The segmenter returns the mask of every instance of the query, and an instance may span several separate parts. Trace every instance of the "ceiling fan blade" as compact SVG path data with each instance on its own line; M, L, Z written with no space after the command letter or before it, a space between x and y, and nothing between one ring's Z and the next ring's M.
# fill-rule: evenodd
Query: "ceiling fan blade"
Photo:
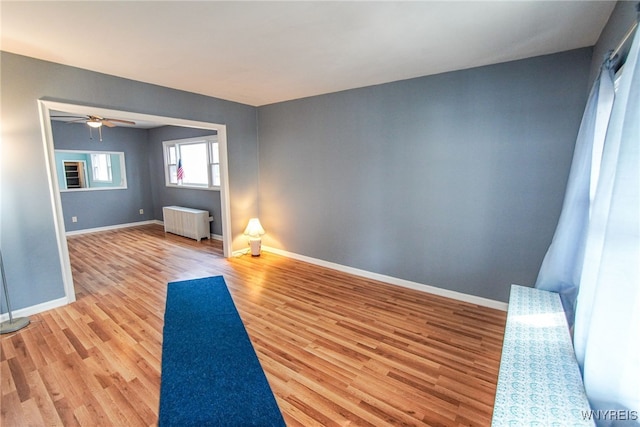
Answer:
M77 118L77 119L66 121L65 122L66 124L79 123L86 123L87 121L87 119L85 118Z
M107 119L102 119L101 121L103 125L104 125L108 127L115 127L116 125L109 120Z
M135 125L136 123L132 121L119 119L114 119L108 118L110 119L103 119L103 121L105 120L116 123L120 123L132 125Z
M78 116L62 115L60 116L51 116L49 117L53 120L60 119L59 121L61 121L67 124L85 122L87 121L87 116Z

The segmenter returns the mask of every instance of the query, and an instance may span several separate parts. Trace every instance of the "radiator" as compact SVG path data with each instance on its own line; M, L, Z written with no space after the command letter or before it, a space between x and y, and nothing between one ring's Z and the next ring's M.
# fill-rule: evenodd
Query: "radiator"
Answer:
M199 241L203 238L210 238L209 221L209 215L208 211L176 206L163 207L163 219L165 232L171 233L198 240Z

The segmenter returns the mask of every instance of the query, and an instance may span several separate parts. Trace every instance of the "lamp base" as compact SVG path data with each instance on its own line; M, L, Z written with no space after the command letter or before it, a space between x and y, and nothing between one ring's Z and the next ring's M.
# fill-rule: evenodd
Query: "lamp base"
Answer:
M255 239L250 239L249 243L251 252L251 255L255 257L260 256L261 248L261 240L262 239L259 238Z
M29 318L23 317L17 318L0 323L0 334L4 334L14 332L19 330L25 327L30 324Z

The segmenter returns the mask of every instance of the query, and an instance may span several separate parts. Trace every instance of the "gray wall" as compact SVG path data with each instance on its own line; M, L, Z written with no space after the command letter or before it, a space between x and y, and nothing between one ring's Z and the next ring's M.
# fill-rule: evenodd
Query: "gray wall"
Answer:
M94 140L90 139L88 128L83 124L69 125L58 121L52 121L52 127L55 149L121 151L125 153L128 189L121 190L110 190L67 192L61 193L66 231L71 231L151 220L163 220L162 206L177 205L206 210L215 218L209 232L222 235L220 191L168 188L165 184L162 141L168 140L194 137L215 134L216 131L172 126L164 126L148 130L119 127L103 129L103 141L98 142L94 130ZM77 224L71 221L72 216L79 218ZM144 209L144 215L139 214L140 209Z
M557 224L577 133L587 95L591 50L587 48L558 54L364 88L266 106L258 108L260 218L267 232L263 243L303 255L390 276L506 302L511 282L532 286Z
M151 177L151 191L154 206L153 214L155 219L162 220L163 216L162 207L174 205L200 209L209 211L209 215L214 217L214 221L210 225L212 233L222 236L220 191L189 189L184 188L180 189L165 186L163 147L162 142L168 140L196 137L215 134L215 131L168 126L148 130L149 151L148 155Z
M234 249L246 246L241 233L248 217L258 214L258 192L260 187L261 219L268 232L265 243L294 252L407 279L506 301L508 283L532 284L557 222L579 119L586 99L589 50L580 51L440 75L267 106L260 109L260 183L255 172L258 168L256 109L248 106L0 52L0 74L2 134L0 152L0 241L14 310L64 297L36 99L41 98L228 125L231 207ZM603 53L615 46L636 17L635 2L619 2L596 47L591 64L591 80L599 68ZM151 196L163 200L157 189Z
M4 52L0 52L1 121L2 125L0 169L0 241L13 308L18 309L50 301L65 296L57 245L37 100L43 98L64 102L227 125L231 207L231 220L234 250L246 246L242 232L249 217L257 215L257 146L256 109L250 106L106 75Z
M126 165L127 189L121 189L90 191L76 191L62 192L61 197L66 231L71 231L129 223L153 219L153 207L152 203L147 140L148 130L117 127L103 129L103 141L99 142L94 130L94 139L90 141L88 127L83 124L67 124L57 121L52 121L52 129L55 149L97 151L115 151L124 152ZM71 220L72 216L76 216L79 221L74 224ZM143 209L145 214L139 215L139 209Z

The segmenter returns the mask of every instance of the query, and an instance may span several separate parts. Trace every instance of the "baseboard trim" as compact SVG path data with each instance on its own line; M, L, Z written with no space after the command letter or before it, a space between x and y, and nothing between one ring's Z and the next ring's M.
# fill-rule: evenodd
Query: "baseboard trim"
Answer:
M508 303L498 301L423 284L343 265L271 247L262 245L262 250L286 257L365 278L424 292L503 311L508 310ZM23 317L33 315L68 304L67 297L58 299L21 309L12 311L13 317ZM164 224L160 221L154 220L81 230L65 233L69 235L76 235L150 224ZM232 256L241 256L249 253L249 248L232 252ZM0 317L0 321L4 322L9 319L8 313L2 313ZM220 236L213 234L210 236L215 239Z
M139 226L153 224L163 225L163 221L153 220L147 220L145 221L136 222L132 223L118 224L110 226L99 227L79 230L70 231L66 232L66 236L70 236L86 234L104 231L114 230L118 229L134 227Z
M110 226L92 228L88 229L78 230L66 232L66 236L80 235L104 231L114 230L123 228L127 228L145 225L154 224L162 226L164 225L163 221L157 220L148 220L132 223L119 224ZM212 233L210 235L211 239L222 241L224 236Z
M15 318L21 317L25 317L41 313L45 311L67 305L69 303L66 297L56 299L32 306L12 311L12 316ZM9 320L9 313L3 313L0 317L0 322L3 322Z
M262 245L262 250L293 259L358 276L399 286L432 294L478 305L503 311L507 311L508 307L508 303L498 301L432 286L368 271L298 254L279 249ZM233 252L235 256L247 253L246 250Z
M25 308L11 311L14 318L20 317L24 317L33 315L69 304L69 302L66 297L53 300ZM163 225L163 222L158 220L148 220L132 223L120 224L111 226L99 227L88 229L78 230L66 232L66 236L78 235L132 227L152 224ZM0 323L9 320L9 316L8 313L0 314ZM222 235L211 234L211 239L222 240Z

